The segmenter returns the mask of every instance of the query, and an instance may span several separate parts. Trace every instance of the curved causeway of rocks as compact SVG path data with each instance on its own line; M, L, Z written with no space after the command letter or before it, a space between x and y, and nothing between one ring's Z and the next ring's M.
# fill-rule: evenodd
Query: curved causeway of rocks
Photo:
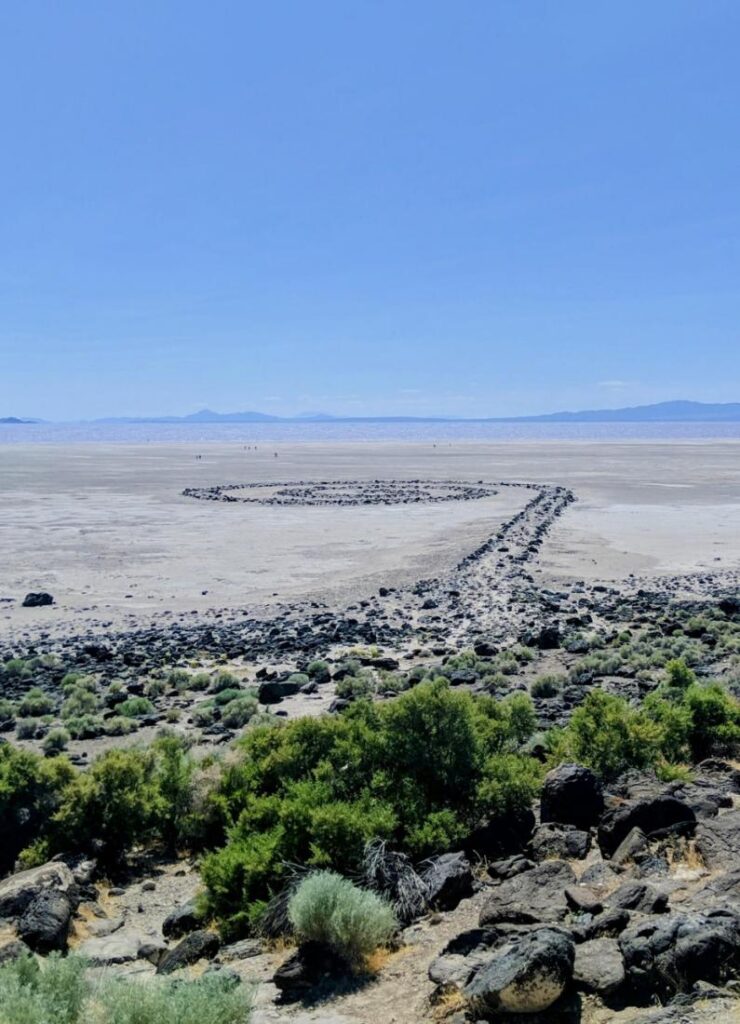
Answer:
M182 492L183 496L200 500L252 504L265 506L346 507L377 505L435 504L444 502L478 500L495 496L498 492L497 485L453 480L402 479L398 480L339 480L231 483L202 488L187 488Z

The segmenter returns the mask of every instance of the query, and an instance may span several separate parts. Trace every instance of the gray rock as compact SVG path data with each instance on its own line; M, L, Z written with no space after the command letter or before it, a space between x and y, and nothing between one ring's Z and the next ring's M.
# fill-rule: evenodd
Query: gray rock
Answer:
M706 863L711 868L726 868L740 857L740 808L721 815L714 819L701 821L698 825L696 831L696 848Z
M438 910L452 910L459 904L460 900L471 896L473 892L473 873L470 863L463 852L442 855L431 859L421 876L427 888L427 899L430 906Z
M75 883L73 875L69 868L62 862L49 862L41 866L20 872L0 881L0 917L16 917L23 913L36 896L47 890L55 890L69 894L73 898L75 891Z
M348 973L348 965L326 946L316 942L310 942L301 946L279 966L273 977L273 981L285 1000L294 1001L308 994L322 981L328 978L340 978Z
M541 796L541 821L569 824L585 831L598 821L603 811L604 805L603 793L601 783L591 770L580 765L564 764L550 771L545 778Z
M157 968L157 974L168 974L183 967L197 962L202 959L211 959L218 953L220 946L220 940L216 934L205 930L191 932L176 946L168 951L159 962Z
M634 826L621 842L610 858L612 863L618 866L622 866L634 860L635 856L645 851L648 844L647 838L642 830Z
M640 1002L655 998L665 1000L680 992L688 992L697 981L720 985L735 976L740 966L740 918L736 915L718 912L706 914L673 914L647 918L628 927L619 938L619 946L624 958L627 984L632 997Z
M566 900L570 908L579 913L586 913L594 915L601 913L603 906L601 901L596 894L593 889L585 885L576 885L565 887L565 894Z
M18 922L18 935L33 951L44 954L54 951L62 951L66 949L69 926L74 907L68 893L53 889L48 889L39 893L26 908Z
M572 977L575 952L573 941L563 932L548 928L542 928L513 940L508 946L499 948L489 962L477 972L463 991L473 1013L487 1016L492 1013L542 1013L560 998Z
M164 920L162 926L162 934L168 938L178 938L190 932L197 930L202 925L202 917L197 913L195 904L191 902L175 909Z
M231 944L221 949L219 959L224 962L231 962L255 957L261 955L264 951L264 944L261 939L253 938L249 938Z
M693 810L685 803L672 796L659 796L652 799L646 799L620 805L614 808L603 817L598 830L598 841L603 855L610 858L633 828L638 827L647 836L671 830L685 834L693 830L696 820Z
M535 867L535 862L519 855L516 855L505 859L494 861L489 864L487 870L490 877L497 881L508 879L531 869Z
M535 830L531 842L532 852L535 860L540 861L552 858L581 860L587 856L590 846L590 833L575 828L573 825L551 822L539 825Z
M89 962L90 966L99 967L131 963L139 959L141 949L150 939L134 929L124 928L106 936L89 938L82 943L78 950L79 954Z
M503 922L534 924L542 922L555 923L564 920L568 911L565 889L575 883L576 879L572 868L566 862L554 860L544 862L533 869L506 880L493 890L481 911L479 922L481 926Z
M611 938L600 938L584 942L576 947L573 975L576 985L587 992L592 992L602 996L609 995L616 991L624 982L625 978L624 960L617 941Z
M11 940L0 947L0 965L18 960L31 955L31 950L25 943L19 940Z
M585 941L603 938L617 937L626 929L630 922L630 913L624 909L610 909L594 917L590 922L579 929L580 937Z
M666 894L658 891L654 886L644 882L627 882L610 895L608 902L611 909L621 909L650 914L664 913L668 908L668 898Z

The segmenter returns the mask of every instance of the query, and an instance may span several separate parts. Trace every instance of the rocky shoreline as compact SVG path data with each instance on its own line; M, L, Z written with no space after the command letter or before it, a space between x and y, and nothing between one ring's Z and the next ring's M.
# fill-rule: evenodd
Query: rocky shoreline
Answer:
M194 910L199 878L195 861L135 856L118 878L110 879L92 858L63 858L0 880L0 963L31 950L43 955L54 949L78 951L98 970L141 976L203 969L261 983L253 1024L411 1022L445 1019L460 1024L479 1020L645 1024L733 1023L740 1018L740 777L737 764L714 757L697 765L689 778L665 783L649 772L629 772L603 786L589 769L567 764L549 773L539 802L506 840L442 855L419 867L424 888L424 910L407 923L377 975L351 984L325 951L283 951L259 936L225 946ZM181 621L116 633L102 628L60 637L30 630L0 649L2 697L20 704L33 687L50 696L48 719L63 705L70 673L90 680L105 722L118 718L121 703L145 700L135 737L149 738L166 723L205 751L240 735L218 698L219 673L231 701L252 700L265 712L291 718L342 709L363 695L387 701L424 676L446 679L451 686L501 698L519 691L531 694L540 734L530 746L536 758L546 730L565 724L593 686L637 702L658 685L666 659L686 656L700 677L719 677L737 693L737 633L740 611L736 573L656 580L632 579L622 587L579 581L554 591L537 582L537 556L549 531L577 497L565 487L499 481L482 487L525 489L528 502L448 573L404 588L380 587L376 595L343 609L308 601L250 616L215 610L207 621ZM81 765L117 740L90 738L71 745L72 760ZM351 492L297 491L276 501L344 501ZM228 487L192 497L232 501ZM197 669L205 679L205 693L187 688ZM366 496L389 501L394 493L372 486ZM39 718L39 733L27 742L37 748L48 728ZM426 500L463 500L454 490Z

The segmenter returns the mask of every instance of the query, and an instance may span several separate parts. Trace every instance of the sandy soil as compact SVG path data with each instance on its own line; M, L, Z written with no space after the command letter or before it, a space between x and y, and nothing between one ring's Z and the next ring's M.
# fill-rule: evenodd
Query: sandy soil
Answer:
M0 446L0 526L3 538L3 570L0 576L0 633L11 634L16 626L108 620L118 626L182 611L202 612L210 608L255 608L266 603L310 597L345 601L367 595L382 585L406 583L451 567L524 503L527 494L505 489L495 498L427 506L348 508L279 508L197 501L181 496L182 489L232 482L354 478L508 480L556 483L572 488L578 499L549 535L540 558L540 577L552 582L569 578L620 580L632 573L637 576L740 569L740 442L626 443L551 442L439 445L402 443L274 446L256 449L239 444ZM50 590L58 602L52 609L22 609L19 604L27 591Z

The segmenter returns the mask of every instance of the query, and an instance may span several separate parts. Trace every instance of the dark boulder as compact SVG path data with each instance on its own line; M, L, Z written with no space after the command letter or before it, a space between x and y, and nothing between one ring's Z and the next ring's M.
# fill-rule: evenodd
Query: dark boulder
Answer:
M280 992L285 1001L295 1001L307 995L323 981L341 978L349 972L348 965L327 946L317 942L309 942L302 945L281 964L273 975L273 982Z
M282 681L274 680L266 680L260 683L258 691L258 697L259 703L266 705L276 704L283 700L285 697L294 695L299 692L303 682L287 679Z
M551 1007L562 995L572 978L575 950L572 940L563 932L548 928L541 928L513 940L509 946L500 948L488 963L480 969L465 987L464 994L473 1013L487 1018L490 1014L514 1014L541 1013Z
M611 995L623 985L625 978L624 960L617 941L612 938L597 938L585 942L576 947L573 976L576 986L584 991L604 996Z
M693 831L696 821L694 811L685 803L672 796L660 796L619 805L611 810L603 817L598 830L598 842L603 855L610 858L633 828L638 828L647 836L668 832L676 832L680 834L688 834Z
M472 895L474 879L471 865L464 853L458 852L441 855L430 860L421 875L427 889L427 898L429 906L438 910L453 910L461 900Z
M489 877L496 881L501 881L515 876L531 869L535 867L535 863L531 860L519 855L516 855L505 859L494 861L489 864L487 869Z
M523 924L556 923L563 921L568 913L568 904L565 893L567 887L574 885L576 878L570 865L562 861L553 860L544 862L533 869L503 881L491 893L481 911L479 922L482 927L503 922Z
M69 926L74 907L69 895L64 891L49 889L39 893L26 908L18 923L18 935L33 951L40 953L47 953L66 949Z
M23 607L33 608L54 605L54 600L53 596L46 592L31 592L26 595L22 603Z
M541 796L541 822L556 822L573 825L577 828L587 830L598 821L603 812L604 802L601 783L591 770L580 765L564 764L550 771L545 778Z
M740 966L740 918L736 915L718 912L706 914L674 914L644 919L628 927L620 936L619 945L625 961L626 981L630 995L636 1001L646 1003L656 998L665 1000L680 992L687 992L698 982L720 985L735 976Z
M47 890L57 890L69 894L72 899L76 898L76 886L73 874L67 865L59 861L54 861L20 872L0 881L0 918L6 917L10 918L20 916L39 894Z
M709 868L725 868L735 862L740 854L740 808L722 815L715 819L703 820L696 828L696 848Z
M478 828L469 836L464 845L465 853L496 859L519 853L525 848L535 827L535 815L529 808L518 812L498 817Z
M652 915L666 912L668 908L668 898L666 894L658 891L654 886L644 882L626 882L610 895L608 901L610 908L634 911Z
M553 822L548 822L537 827L531 841L532 854L536 861L541 861L552 858L581 860L587 856L591 842L589 833L578 829L571 825L566 825Z
M197 912L194 903L188 903L172 911L164 920L162 926L162 934L167 938L177 938L197 930L202 925L202 917Z
M205 930L191 932L177 946L166 952L159 962L157 968L157 974L168 974L178 969L195 963L203 959L211 959L218 953L220 946L220 940L216 934Z

